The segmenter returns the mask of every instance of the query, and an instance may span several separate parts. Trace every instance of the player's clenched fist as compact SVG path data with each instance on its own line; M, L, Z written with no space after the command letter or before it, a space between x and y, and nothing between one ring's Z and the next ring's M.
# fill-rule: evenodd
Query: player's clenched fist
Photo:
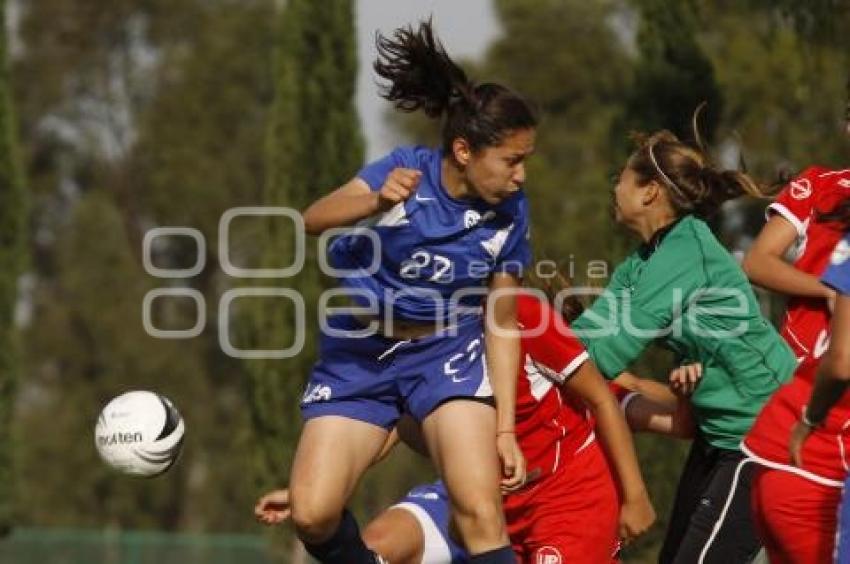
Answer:
M647 494L645 493L632 499L625 499L621 507L619 523L619 535L622 542L627 545L646 532L656 520L656 514Z
M418 186L422 174L419 170L399 167L392 170L380 190L378 195L379 199L379 207L384 210L391 208L400 202L407 200L414 192Z

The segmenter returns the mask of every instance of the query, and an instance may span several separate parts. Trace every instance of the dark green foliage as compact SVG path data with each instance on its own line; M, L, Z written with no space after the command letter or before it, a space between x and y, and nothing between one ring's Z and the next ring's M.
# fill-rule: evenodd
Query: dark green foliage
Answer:
M354 92L357 70L353 4L348 0L325 2L290 0L279 14L275 45L274 74L275 94L267 140L267 161L268 173L262 204L268 206L286 206L299 211L321 195L339 186L353 176L363 159L363 142L354 103ZM248 390L256 442L255 458L260 485L270 487L286 483L293 451L300 428L299 401L315 355L317 297L326 283L320 276L316 262L315 239L307 241L306 264L297 276L274 283L295 289L305 300L307 316L307 346L297 357L283 360L247 360ZM241 337L254 348L282 349L294 342L299 328L294 325L292 307L268 308L268 299L255 299ZM267 224L267 230L258 234L256 243L260 262L266 268L278 268L291 263L295 254L295 241L291 221L278 219Z
M804 2L793 0L746 0L742 5L752 8L754 12L763 15L768 14L766 21L773 23L777 30L790 25L799 36L807 41L827 45L837 46L850 44L846 36L846 24L850 15L850 4L844 0L808 0ZM730 4L729 0L725 0L719 4Z
M634 0L640 18L638 41L639 58L634 70L634 81L625 107L624 122L626 131L633 130L644 132L669 129L682 139L692 139L692 115L699 104L706 102L705 111L700 122L701 135L706 142L713 141L716 128L722 112L722 98L714 76L713 66L696 39L700 23L695 12L696 3L691 1L651 0Z
M16 414L20 429L21 505L20 520L24 524L206 530L245 530L252 527L249 510L257 493L250 481L250 429L240 364L221 353L214 323L220 291L229 284L216 265L218 219L230 206L256 204L262 190L265 119L270 102L271 8L268 2L103 2L91 0L72 3L48 1L27 6L19 31L25 48L15 62L15 92L20 111L27 170L32 188L32 320L24 335L26 377L21 385ZM171 397L187 421L187 437L182 458L168 474L154 481L133 480L108 471L95 455L91 435L97 412L109 398L128 389L152 389ZM141 303L148 289L178 285L193 287L204 293L209 314L206 332L193 340L175 341L151 338L141 327ZM207 242L207 268L192 280L157 279L142 270L141 242L147 228L179 224L200 229ZM154 312L157 326L174 329L192 327L196 314L189 301L162 299ZM184 238L170 238L153 259L159 267L182 268L194 263L196 251Z
M0 537L13 526L15 501L14 496L17 480L15 473L15 442L12 428L14 401L20 367L18 352L18 337L15 325L15 311L18 298L18 283L25 264L26 220L27 205L16 140L17 130L12 101L9 69L6 46L8 42L6 31L5 2L0 2Z

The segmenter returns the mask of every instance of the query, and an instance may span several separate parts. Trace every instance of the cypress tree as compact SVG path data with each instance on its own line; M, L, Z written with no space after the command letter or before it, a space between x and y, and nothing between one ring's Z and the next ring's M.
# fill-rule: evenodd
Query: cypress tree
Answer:
M300 211L314 199L345 182L355 173L363 158L363 142L354 103L357 70L353 3L349 0L314 2L307 0L289 0L280 14L276 36L274 73L275 95L267 142L267 176L263 205L289 207ZM255 459L258 483L263 487L279 486L286 483L294 449L300 429L299 401L315 356L317 297L326 283L317 268L315 241L307 240L305 267L293 278L258 281L261 286L284 286L294 289L303 297L306 307L306 345L302 352L294 358L247 360L249 398L257 447ZM262 349L279 349L289 346L297 337L291 304L269 309L267 298L253 300L243 327L243 338ZM290 264L295 254L295 238L291 222L281 217L269 222L262 238L261 263L264 268L280 268Z

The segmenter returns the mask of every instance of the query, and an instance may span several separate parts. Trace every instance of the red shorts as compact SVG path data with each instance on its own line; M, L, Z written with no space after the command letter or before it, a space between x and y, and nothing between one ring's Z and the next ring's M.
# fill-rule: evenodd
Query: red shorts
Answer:
M754 473L751 492L753 516L759 536L768 553L771 564L822 564L832 562L837 522L837 516L842 494L842 489L820 484L787 471L758 466Z
M594 440L571 460L567 461L552 474L531 485L528 489L505 497L504 504L509 536L520 562L531 564L604 564L617 561L616 554L619 548L618 529L620 500L617 488L613 479L611 469L598 443Z

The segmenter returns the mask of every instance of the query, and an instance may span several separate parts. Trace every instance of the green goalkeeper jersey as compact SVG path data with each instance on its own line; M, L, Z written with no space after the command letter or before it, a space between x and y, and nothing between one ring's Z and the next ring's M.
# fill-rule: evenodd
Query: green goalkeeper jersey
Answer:
M700 432L709 443L719 448L736 449L758 413L771 394L792 376L796 362L790 349L774 328L761 314L751 286L737 263L717 240L703 221L688 215L659 234L624 261L615 271L607 288L573 325L601 372L612 380L628 368L652 341L674 352L680 363L700 362L703 367L703 378L690 399Z

